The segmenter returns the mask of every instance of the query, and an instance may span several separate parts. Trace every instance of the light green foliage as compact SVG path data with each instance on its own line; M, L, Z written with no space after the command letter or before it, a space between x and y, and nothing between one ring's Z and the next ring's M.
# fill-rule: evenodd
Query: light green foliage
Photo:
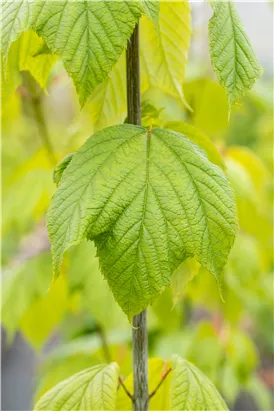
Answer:
M26 231L30 224L41 218L48 206L50 198L54 191L54 185L52 181L52 174L51 165L47 157L45 149L37 152L31 157L14 169L12 173L6 179L5 185L3 185L3 194L5 197L2 210L3 214L2 231L5 235L11 227L15 227L22 232Z
M16 331L20 324L22 317L35 300L46 294L51 282L51 271L50 269L51 261L49 253L39 255L41 256L36 259L27 261L11 271L4 273L2 281L2 296L1 311L2 323L11 335ZM37 275L42 265L49 268L41 271L41 275Z
M101 338L97 333L89 336L79 337L67 343L62 344L53 350L47 357L41 368L40 373L41 377L36 392L35 399L36 401L50 389L62 381L72 376L72 375L85 369L105 362L106 360L104 349L102 349L102 343ZM131 353L127 345L131 337L130 331L127 333L120 332L106 333L105 337L108 344L108 349L110 354L119 364L122 374L128 374L131 370Z
M141 15L150 11L155 19L157 12L154 7L144 2L116 2L110 1L94 2L88 1L66 2L62 1L54 2L5 2L2 7L3 14L2 41L3 53L7 56L9 46L22 32L31 28L43 37L51 52L61 57L65 67L75 84L81 105L85 103L88 97L98 84L103 81L121 54L134 27Z
M191 411L195 410L206 411L223 411L228 410L227 406L210 380L204 375L193 365L185 360L182 359L178 356L174 356L173 361L173 367L171 385L171 405L170 409L175 411Z
M214 81L211 79L204 77L185 82L184 87L184 92L187 100L190 104L193 110L191 114L191 119L194 126L200 129L215 141L224 135L228 125L229 116L228 115L229 107L225 91L218 82Z
M172 2L166 1L160 3L160 10L157 34L154 29L152 21L144 18L141 22L140 27L140 41L141 45L140 49L141 63L141 88L143 92L150 86L158 87L164 91L182 99L187 106L184 96L182 86L187 61L191 32L191 23L190 6L188 2L184 1Z
M29 307L22 317L19 328L26 339L34 348L41 349L45 343L60 324L66 314L73 310L73 304L69 297L66 283L63 277L60 277L47 291L45 295L40 298L37 298ZM40 268L36 273L37 277L43 269ZM51 273L50 269L48 272Z
M12 43L9 49L6 61L3 58L3 63L1 68L2 82L5 86L1 88L2 102L1 112L6 116L10 109L14 112L14 107L10 108L10 104L14 98L15 92L22 82L20 71L27 71L31 74L42 89L46 89L49 73L52 67L57 60L57 56L50 54L37 54L44 44L43 39L38 36L34 31L27 31L20 36L16 41ZM30 91L26 90L24 91L28 93Z
M146 0L145 4L151 8L150 13L146 15L152 18L152 22L147 18L143 18L140 23L141 86L142 92L153 86L158 87L168 93L181 99L185 102L182 86L186 64L191 31L190 28L190 7L188 3L183 1L175 2L147 2ZM122 123L126 116L126 81L125 56L123 53L107 77L94 91L91 95L87 105L87 109L94 123L94 130L96 131L108 126ZM172 36L176 36L176 42L172 41ZM161 9L158 22L159 4ZM153 26L153 22L157 31Z
M214 13L209 23L209 34L211 58L213 66L220 83L225 89L231 106L239 100L254 84L258 77L262 75L263 70L256 57L244 30L242 23L239 17L233 2L229 1L211 1L210 3Z
M203 133L203 131L189 124L184 122L175 121L173 122L169 122L165 124L165 128L171 129L179 132L184 135L196 144L201 147L205 151L207 155L209 160L213 163L224 169L224 162L222 157L219 151L206 134Z
M145 14L148 18L149 17L154 23L157 30L157 25L159 16L160 6L160 1L153 1L141 0Z
M12 58L10 64L17 65L19 71L29 71L34 78L41 87L41 88L45 89L46 87L49 73L53 65L57 60L57 56L49 53L44 54L42 50L44 43L43 39L38 36L35 32L31 31L27 31L20 36L18 40L11 45L8 58L8 59Z
M75 153L71 153L64 157L57 165L54 170L53 175L53 179L54 183L58 186L61 180L63 174L65 170L69 164L74 154Z
M117 387L118 382L119 368L116 363L112 363L108 366L102 365L95 366L82 371L74 375L68 379L60 383L44 395L37 403L34 408L35 411L57 411L79 409L93 411L103 410L108 411L115 411Z
M126 116L126 72L126 66L125 68L126 58L124 51L105 80L100 84L96 88L91 95L86 106L86 110L88 111L94 125L94 130L96 131L108 126L123 123Z
M93 243L85 241L75 248L70 250L69 257L69 262L67 272L69 287L72 292L79 292L82 307L90 313L98 325L100 325L105 331L119 327L121 331L125 326L129 326L127 320L122 311L115 300L107 282L101 274L99 267L99 261L96 257L96 249ZM86 264L82 264L84 260Z
M102 271L112 290L115 298L129 318L148 306L170 281L170 277L174 269L189 256L195 256L201 264L208 268L219 281L231 247L233 243L236 229L236 219L233 195L223 172L209 161L200 149L183 135L173 131L162 129L153 129L150 133L143 127L128 125L121 125L103 130L93 135L74 156L64 174L60 185L54 197L48 214L47 225L52 245L54 272L58 275L64 251L70 246L78 243L86 237L95 241L98 251Z
M219 338L217 331L214 327L211 322L201 321L194 329L186 324L183 331L178 329L165 334L159 339L155 351L155 355L169 358L174 353L176 353L195 365L208 377L212 380L214 384L219 384L219 372L221 368L224 355L224 348Z

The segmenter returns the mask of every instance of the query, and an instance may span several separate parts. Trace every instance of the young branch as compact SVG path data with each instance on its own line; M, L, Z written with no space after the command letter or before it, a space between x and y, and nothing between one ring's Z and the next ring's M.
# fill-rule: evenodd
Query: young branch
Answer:
M132 401L133 402L134 402L134 398L132 394L129 392L124 383L121 376L120 377L119 375L118 380L120 384L123 388L126 394Z
M162 376L160 381L156 387L149 395L149 399L150 399L155 395L162 384L170 372L171 372L172 368L169 368Z

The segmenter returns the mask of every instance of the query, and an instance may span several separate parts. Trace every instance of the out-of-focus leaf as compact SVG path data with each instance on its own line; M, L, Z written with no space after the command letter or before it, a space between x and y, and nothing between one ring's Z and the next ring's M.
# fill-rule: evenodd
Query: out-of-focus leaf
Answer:
M39 300L47 294L51 281L52 270L51 267L51 258L49 253L43 253L37 257L26 261L15 268L7 271L4 273L2 281L2 324L10 335L12 336L20 326L22 319L27 311L28 311L35 301Z
M54 282L48 291L47 289L47 294L36 300L32 303L21 318L20 329L27 341L28 341L36 348L40 349L50 335L59 325L64 316L70 310L70 303L68 297L67 283L63 277ZM42 274L36 271L36 277ZM45 270L41 266L40 271Z
M202 130L210 136L214 140L222 138L228 124L228 104L225 92L221 86L216 82L207 78L199 78L185 83L184 90L187 100L193 109L193 113L190 114L194 125Z
M41 369L41 376L35 397L36 402L43 394L63 380L70 377L77 372L81 371L89 367L105 362L106 358L104 350L102 347L102 340L99 334L95 335L80 337L56 348L49 354ZM115 359L119 364L122 373L130 372L131 366L131 354L128 345L131 337L131 333L124 333L120 331L117 333L107 333L105 336L111 358Z
M233 146L228 148L226 154L229 158L233 159L237 162L243 166L250 176L255 187L259 195L265 190L268 179L268 174L266 169L259 157L251 150L249 148L238 146Z
M72 376L68 379L63 381L46 393L44 395L37 403L34 408L35 411L49 411L49 409L54 409L62 411L75 409L75 408L84 410L95 411L100 410L111 411L115 411L116 407L117 385L118 383L119 367L117 363L112 363L109 365L99 365L84 370Z
M203 321L195 328L193 335L192 343L189 347L188 351L184 354L184 358L191 362L196 364L202 372L204 372L214 383L218 383L218 373L220 369L223 355L223 348L217 331L211 322Z
M174 305L172 289L169 286L154 302L151 307L151 310L155 316L156 320L157 327L164 330L175 330L179 328L182 320L182 315L181 310L179 305Z
M173 295L173 303L176 304L181 300L185 292L185 288L187 283L193 279L198 273L200 268L200 264L193 259L189 259L184 262L176 269L172 275L171 284L172 291Z
M269 223L269 219L264 209L265 205L260 203L260 199L251 176L244 166L232 158L228 157L226 158L227 174L229 179L235 192L240 227L247 232L254 235L267 246L271 235L271 227ZM257 224L253 224L255 220Z
M14 65L18 64L18 69L21 71L29 71L41 88L45 89L47 84L49 73L53 65L54 65L58 58L57 56L49 53L45 54L41 53L37 54L45 44L43 39L36 34L36 33L32 31L28 31L23 33L17 41L12 44L9 53L12 53L12 62ZM14 47L15 51L12 51Z
M251 377L246 387L247 391L252 395L255 400L256 403L260 410L271 410L273 407L273 400L272 393L262 381L259 377L255 376L254 376L252 377Z
M124 314L114 299L113 295L109 288L107 281L103 277L99 268L99 261L96 257L96 250L93 242L88 242L86 241L70 251L69 256L69 263L67 271L69 286L72 292L75 291L79 291L83 307L91 314L98 324L105 329L112 329L119 326L121 327L128 327L128 323Z
M258 354L254 344L250 337L242 331L235 329L231 329L226 349L226 353L228 360L235 370L237 374L238 379L243 383L247 382L252 371L254 371L258 363Z
M9 184L5 184L4 198L2 211L3 215L2 229L4 234L13 227L17 227L21 232L25 232L28 227L36 221L40 219L44 214L54 190L54 185L52 179L52 167L45 152L41 151L36 153L33 157L16 169L9 180Z
M220 373L221 377L218 382L218 385L226 399L230 404L234 404L238 394L241 389L241 383L238 379L234 369L229 363L225 363L221 370L220 368Z

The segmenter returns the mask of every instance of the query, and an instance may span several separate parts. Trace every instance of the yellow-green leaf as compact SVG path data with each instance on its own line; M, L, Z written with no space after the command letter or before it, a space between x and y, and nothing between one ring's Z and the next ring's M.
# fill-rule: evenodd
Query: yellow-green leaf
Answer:
M149 392L152 392L157 386L160 382L163 374L170 368L171 364L159 358L151 358L148 362L148 372ZM169 374L165 379L165 380L152 398L149 403L149 411L159 411L170 410L169 401L170 379L171 379ZM121 385L119 388L116 409L120 411L128 411L132 409L132 404L130 399L125 393ZM129 392L133 393L133 375L132 373L125 379L124 383Z
M143 91L152 86L159 87L164 91L174 96L179 97L186 103L183 92L182 87L188 56L191 32L191 15L189 2L185 1L162 1L160 4L160 10L157 34L153 26L153 22L146 18L142 18L140 26L140 41L141 71L141 89Z
M214 144L205 133L201 130L187 123L179 121L167 122L164 127L173 130L180 132L199 146L205 151L207 155L209 160L223 169L225 169L224 161L220 153Z
M262 74L263 70L255 55L234 4L230 1L211 1L210 3L214 13L209 22L209 31L210 49L212 64L220 83L225 89L231 106L236 102L253 86L256 81Z
M57 411L73 410L77 409L91 411L115 411L119 370L119 366L115 363L111 363L110 365L100 365L89 368L74 375L60 383L45 394L34 407L34 411Z
M179 411L222 411L228 410L228 409L224 401L213 384L200 370L190 363L182 359L178 356L174 356L173 359L172 376L170 396L171 405L170 410Z

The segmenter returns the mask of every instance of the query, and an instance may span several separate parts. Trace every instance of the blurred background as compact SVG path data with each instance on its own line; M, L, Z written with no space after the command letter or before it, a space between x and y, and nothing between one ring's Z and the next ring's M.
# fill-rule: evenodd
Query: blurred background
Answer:
M175 128L180 128L180 121L186 121L198 127L212 139L222 155L228 175L236 195L240 229L225 271L223 291L225 303L221 301L214 278L194 261L188 260L174 273L171 286L155 302L149 310L149 355L167 358L175 352L190 360L212 379L227 401L231 410L256 410L267 411L273 409L274 374L273 369L273 220L273 8L271 3L237 3L235 3L252 44L265 72L254 88L233 111L228 122L228 106L225 93L216 81L209 60L207 26L211 12L208 4L192 2L193 34L184 89L186 99L193 109L193 113L188 112L179 100L156 89L148 89L142 97L143 124L153 123L163 126L172 121ZM72 249L66 254L60 278L53 285L50 250L45 225L45 214L55 187L52 178L53 168L64 156L76 150L97 129L124 121L126 116L125 103L120 106L119 116L113 116L112 107L102 104L96 93L84 109L80 110L75 90L60 61L45 62L49 71L46 95L27 71L21 73L22 83L13 94L9 94L9 83L2 82L2 362L2 411L31 410L34 399L61 380L82 369L110 358L120 362L122 375L126 376L131 370L131 328L125 316L115 302L99 271L93 244L84 243Z

